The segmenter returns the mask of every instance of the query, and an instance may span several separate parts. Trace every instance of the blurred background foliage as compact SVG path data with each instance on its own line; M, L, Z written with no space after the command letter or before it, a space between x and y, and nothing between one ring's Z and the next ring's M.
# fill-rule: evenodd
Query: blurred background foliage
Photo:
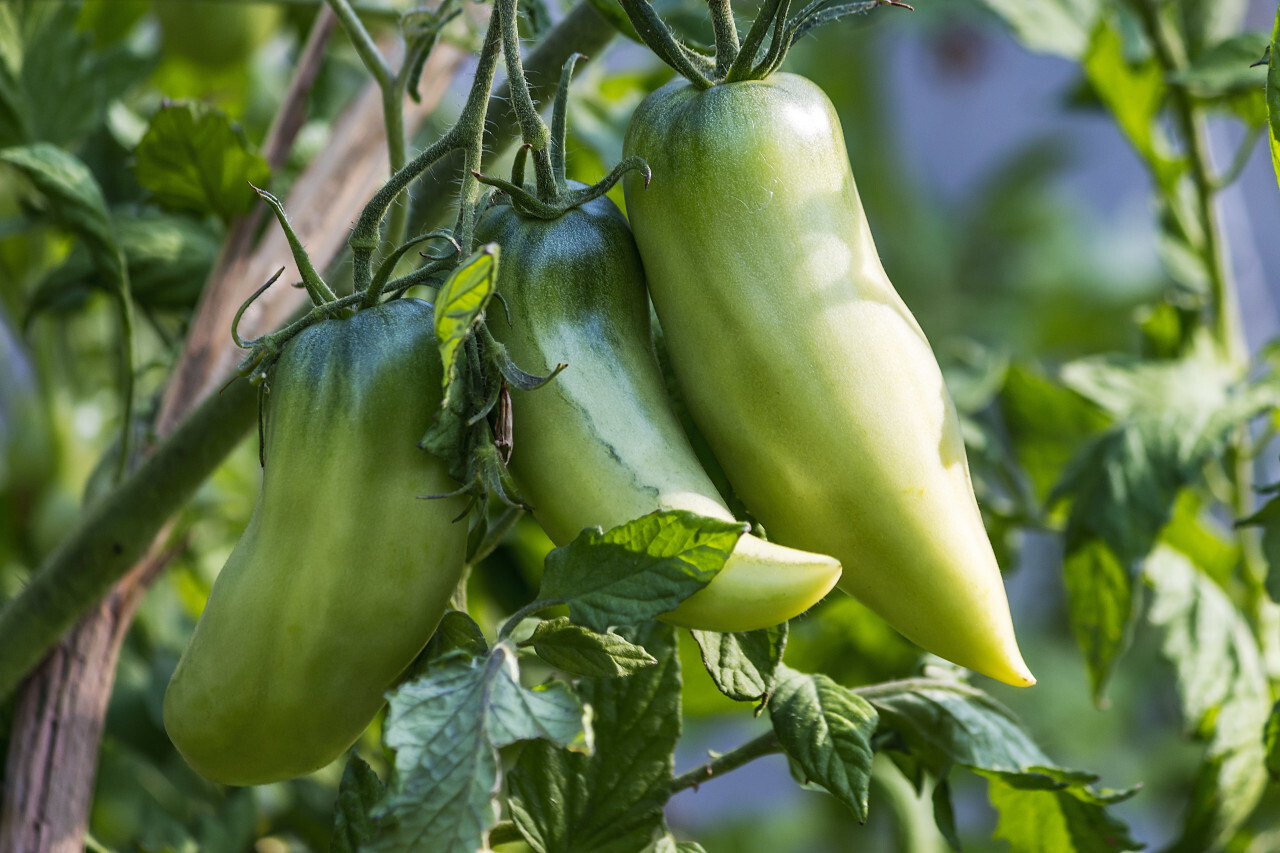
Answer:
M1098 702L1071 629L1061 575L1062 546L1042 508L1048 487L1017 459L999 394L1014 381L1029 387L1070 359L1101 353L1146 353L1160 344L1159 324L1175 325L1187 278L1158 223L1149 176L1066 46L1016 38L980 0L919 0L913 15L895 9L825 28L794 50L787 67L817 80L838 107L858 184L885 267L934 344L966 421L975 476L1007 577L1019 638L1040 685L1021 692L982 679L982 687L1015 709L1038 741L1062 766L1089 767L1115 788L1143 784L1141 794L1115 807L1138 839L1157 849L1176 838L1204 748L1187 740L1171 668L1160 658L1160 636L1141 628ZM159 110L177 100L200 104L253 155L275 111L317 5L146 0L0 3L0 146L43 140L67 148L88 163L114 214L145 224L128 258L144 323L140 332L142 399L152 399L163 383L227 223L215 204L177 205L138 151ZM165 738L159 714L163 690L216 574L252 510L259 478L255 445L247 441L184 509L178 531L187 546L147 598L125 644L107 722L90 831L97 849L159 851L326 850L340 765L294 782L253 789L221 789L190 771ZM5 169L0 180L0 597L10 597L72 526L82 503L93 499L95 467L119 429L109 296L94 285L69 235L57 228L15 172ZM889 766L878 767L865 827L830 797L794 786L784 758L773 756L673 799L667 811L673 829L713 852L942 851L929 810ZM933 665L856 602L840 595L793 624L786 661L851 686L911 675ZM592 182L620 157L622 131L635 104L670 74L639 46L617 38L607 57L583 70L570 100L570 177ZM1280 199L1261 145L1222 200L1252 346L1259 347L1277 332L1274 283L1280 276ZM689 642L683 647L685 727L677 773L747 739L767 725L716 691ZM534 595L549 542L528 519L469 580L470 610L487 632ZM345 37L337 36L309 100L307 121L286 167L270 179L278 195L324 143L332 121L367 78ZM952 777L959 828L966 851L1002 850L983 782L968 775ZM1280 798L1273 783L1247 830L1229 847L1237 853L1280 851ZM662 0L658 8L688 39L711 41L704 5L692 0ZM1226 116L1211 128L1221 163L1244 132ZM459 85L422 134L439 133L466 89ZM360 744L361 753L383 772L376 723ZM1245 27L1269 29L1268 3L1248 8ZM0 708L0 744L6 742L13 702ZM394 15L366 16L390 36ZM460 26L446 37L469 45L475 34ZM1045 462L1052 481L1066 459Z

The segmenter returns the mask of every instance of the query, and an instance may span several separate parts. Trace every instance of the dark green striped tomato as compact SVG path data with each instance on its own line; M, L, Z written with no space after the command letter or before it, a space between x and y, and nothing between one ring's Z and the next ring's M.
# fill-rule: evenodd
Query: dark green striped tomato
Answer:
M933 653L1014 685L1034 683L1016 644L1003 584L973 493L957 415L928 341L883 272L855 186L838 120L823 91L803 77L783 73L760 81L728 83L701 90L678 80L650 95L631 117L623 154L643 157L653 169L650 187L632 175L624 180L627 207L681 392L738 495L778 543L834 555L846 567L840 583L907 637Z
M204 610L166 691L164 725L175 746L194 769L212 780L233 785L263 784L309 773L331 762L353 743L381 707L384 693L429 640L460 578L465 556L466 525L451 522L462 510L461 498L422 500L419 496L452 491L444 465L415 446L440 403L441 369L430 304L406 298L308 328L288 343L269 377L265 411L265 468L259 501L245 531L216 580Z
M510 469L540 522L554 542L564 544L590 525L610 528L659 509L681 509L724 520L733 518L695 456L670 404L651 342L649 313L641 264L626 221L611 200L599 198L552 220L526 219L505 203L491 207L477 229L481 239L502 245L498 288L510 311L512 327L495 308L488 325L521 367L546 374L560 362L569 366L550 383L536 391L513 391L514 446ZM745 631L777 624L810 608L833 587L841 568L831 557L800 552L745 534L715 580L662 618L675 624L714 631Z

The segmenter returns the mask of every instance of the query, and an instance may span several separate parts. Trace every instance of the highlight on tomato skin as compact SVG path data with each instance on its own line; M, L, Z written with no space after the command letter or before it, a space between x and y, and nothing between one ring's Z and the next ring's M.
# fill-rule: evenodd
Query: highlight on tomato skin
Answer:
M778 73L761 80L718 84L702 90L679 78L648 96L631 116L623 152L654 164L648 188L630 175L623 180L627 209L678 384L691 415L722 465L735 492L777 543L835 557L845 567L839 584L925 650L1012 685L1035 683L1018 649L1001 576L973 494L958 419L928 341L883 272L856 189L835 109L816 84L794 74Z

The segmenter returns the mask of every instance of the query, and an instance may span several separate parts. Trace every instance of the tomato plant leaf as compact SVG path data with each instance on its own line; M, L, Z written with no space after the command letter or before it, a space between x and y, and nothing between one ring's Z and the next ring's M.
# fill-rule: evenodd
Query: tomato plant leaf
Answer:
M435 303L435 326L443 363L445 367L443 408L448 409L455 407L461 368L462 345L480 320L496 289L500 249L495 243L483 247L455 269L439 290Z
M724 565L747 525L710 518L681 510L654 512L603 533L597 528L585 530L568 545L555 549L548 555L540 595L541 601L568 603L571 620L601 633L613 626L633 624L668 611L709 583Z
M456 651L473 658L485 656L490 649L482 630L466 611L451 609L445 612L421 657L428 662L435 661Z
M1112 421L1100 408L1076 392L1055 382L1026 366L1014 364L1006 371L1000 395L1000 407L1020 465L1030 479L1037 497L1045 502L1069 461L1082 442L1106 428Z
M1077 60L1084 54L1100 5L1099 0L981 0L981 4L1001 18L1020 42L1029 49Z
M1191 807L1185 816L1180 849L1218 849L1229 839L1253 810L1266 785L1265 750L1262 735L1271 707L1270 689L1258 645L1244 616L1223 591L1180 553L1162 546L1147 560L1143 578L1153 593L1147 619L1165 632L1160 651L1175 667L1177 685L1187 727L1208 741L1207 755L1196 780Z
M117 293L124 292L127 286L125 262L113 231L112 224L101 189L86 165L76 157L48 143L37 143L32 146L0 149L0 160L14 167L30 180L46 201L54 221L83 240L98 270Z
M601 678L626 676L636 671L656 664L656 659L643 647L629 642L615 633L597 633L579 625L572 624L566 616L540 622L529 641L538 655L549 664L565 672L580 676Z
M0 147L41 141L61 146L71 146L102 125L109 103L148 73L152 62L121 45L105 50L94 49L91 37L76 23L80 4L60 3L38 3L21 5L5 4L0 10Z
M946 841L950 848L958 853L962 850L955 822L954 808L948 781L944 778L936 782L931 798L933 816L936 828Z
M207 228L188 217L155 212L146 212L113 221L113 228L128 271L132 296L137 304L156 310L185 310L194 305L220 248L220 240ZM91 291L104 285L102 277L96 275L93 261L84 247L76 247L62 265L51 271L34 290L27 305L27 319L42 311L66 311L80 308Z
M1279 6L1270 42L1267 67L1266 90L1268 137L1274 173L1280 186L1280 8Z
M663 808L669 796L675 744L681 732L679 664L674 627L651 621L621 633L627 641L648 649L657 662L621 678L582 678L578 683L578 695L594 711L595 751L591 756L568 752L542 740L525 745L509 777L511 816L530 846L539 853L628 853L645 848L664 831Z
M1089 665L1095 696L1100 695L1125 642L1133 612L1131 587L1136 564L1151 552L1162 529L1171 521L1180 491L1198 478L1205 462L1222 454L1234 429L1274 404L1275 390L1267 382L1233 383L1233 371L1213 354L1210 344L1198 338L1186 356L1172 361L1147 362L1117 357L1084 359L1065 366L1062 380L1118 420L1115 426L1093 439L1073 460L1050 496L1051 503L1069 495L1072 500L1065 536L1065 562L1073 626Z
M1095 702L1099 701L1116 664L1127 646L1134 617L1133 585L1129 570L1117 557L1114 551L1099 538L1090 538L1074 545L1064 556L1063 569L1071 626L1078 645L1084 655Z
M387 795L375 812L378 831L366 848L374 853L424 849L470 853L485 846L485 837L497 818L496 795L500 786L499 748L524 739L546 738L558 745L586 749L590 739L583 707L566 684L559 683L532 689L520 685L514 646L500 642L485 658L469 658L461 653L441 661L420 678L403 684L390 694L383 742L395 752L394 774Z
M352 752L343 773L335 806L334 830L331 839L331 853L358 853L362 845L374 836L375 824L371 812L384 795L386 788L368 763Z
M139 184L149 190L156 202L165 208L215 214L225 222L252 209L259 199L252 186L266 186L270 179L270 169L264 160L252 150L240 130L222 113L195 102L166 104L156 112L135 151L135 174Z
M1213 99L1241 91L1255 91L1261 96L1265 79L1265 70L1254 66L1270 42L1267 33L1254 31L1239 34L1218 43L1202 53L1188 66L1170 75L1170 82L1183 86L1200 98Z
M1280 497L1273 497L1253 515L1239 521L1238 525L1261 526L1261 541L1262 551L1267 563L1266 587L1268 594L1273 601L1280 602Z
M930 679L912 679L859 689L858 693L873 705L879 715L879 734L888 737L886 749L908 752L937 777L942 778L953 763L986 770L1019 770L1028 766L1049 765L1051 761L1025 731L1013 713L981 690L959 682Z
M1163 71L1153 57L1136 66L1131 65L1125 51L1121 35L1116 26L1103 18L1093 32L1082 62L1087 79L1099 98L1112 113L1120 129L1150 169L1160 188L1171 189L1183 168L1183 162L1171 158L1169 146L1158 130L1156 119L1167 94Z
M694 842L678 842L669 834L660 838L651 845L645 849L644 853L705 853L704 847Z
M723 633L695 630L691 633L699 648L704 665L718 689L726 696L737 701L747 702L766 701L775 688L787 637L787 624L744 633Z
M1170 5L1170 10L1176 18L1177 24L1186 44L1188 56L1195 62L1207 50L1236 34L1244 27L1249 0L1178 0Z
M1000 815L994 837L1009 841L1013 850L1061 853L1102 853L1137 850L1144 847L1132 838L1126 825L1108 813L1104 807L1131 795L1135 791L1113 792L1096 792L1088 786L1097 778L1087 774L1064 773L1047 768L1037 768L1037 772L982 770L977 772L989 780L989 799Z
M867 700L824 675L801 673L783 665L778 668L775 692L769 704L769 711L774 730L785 752L803 771L810 781L818 783L852 810L859 822L866 821L873 751L871 741L877 725L877 711Z
M1266 766L1268 773L1273 781L1280 782L1280 700L1272 708L1264 732L1264 742L1266 749Z

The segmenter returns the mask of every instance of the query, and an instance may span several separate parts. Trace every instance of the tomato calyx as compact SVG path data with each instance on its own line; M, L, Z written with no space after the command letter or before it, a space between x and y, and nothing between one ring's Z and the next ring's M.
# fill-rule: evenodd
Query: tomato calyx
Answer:
M816 27L849 17L868 14L882 7L896 7L913 10L912 6L900 0L814 0L792 15L790 0L765 0L745 38L739 43L729 2L709 2L716 37L716 54L710 59L679 40L657 14L649 0L619 0L639 39L663 61L687 79L695 88L704 89L724 83L765 79L779 68L792 45Z
M471 173L478 181L497 190L493 202L508 203L521 215L535 219L552 220L606 194L629 172L636 171L643 175L646 188L651 180L651 170L646 161L639 157L626 158L615 166L610 173L595 184L587 187L571 187L567 178L565 155L567 131L567 95L573 71L581 55L573 54L564 64L554 102L551 127L547 135L547 146L541 150L528 141L516 152L510 180L487 176L473 169ZM533 192L525 185L526 165L531 154L536 172L536 183Z

